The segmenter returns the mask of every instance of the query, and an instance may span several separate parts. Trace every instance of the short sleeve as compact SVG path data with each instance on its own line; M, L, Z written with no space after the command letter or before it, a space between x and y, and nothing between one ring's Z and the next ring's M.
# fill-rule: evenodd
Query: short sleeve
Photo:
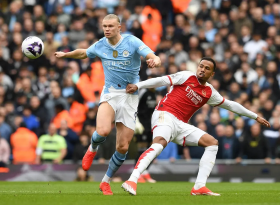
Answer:
M98 41L96 42L92 45L86 50L86 54L88 58L95 58L96 56L96 51L95 53L96 45Z
M67 145L65 140L64 137L60 136L61 138L60 142L59 140L59 145L60 149L64 149L67 148Z
M138 54L145 58L149 53L154 53L145 43L138 38L134 36L133 39L133 44L135 49Z
M41 136L38 141L37 148L39 148L43 149L44 137L45 136Z
M212 90L212 94L208 101L207 100L207 104L211 105L212 106L217 106L221 105L224 101L225 100L224 97L221 96L213 87L214 86L210 86Z
M170 85L172 86L173 85L180 85L184 83L189 77L193 75L193 73L189 71L180 71L182 72L177 72L177 73L166 76L168 77L170 81Z

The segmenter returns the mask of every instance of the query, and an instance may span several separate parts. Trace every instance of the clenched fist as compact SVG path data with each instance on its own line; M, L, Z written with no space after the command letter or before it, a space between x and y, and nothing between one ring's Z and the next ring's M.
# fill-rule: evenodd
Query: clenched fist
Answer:
M128 84L126 88L126 92L130 94L132 94L138 90L138 87L134 84Z
M60 58L64 58L66 53L59 51L54 53L55 57Z

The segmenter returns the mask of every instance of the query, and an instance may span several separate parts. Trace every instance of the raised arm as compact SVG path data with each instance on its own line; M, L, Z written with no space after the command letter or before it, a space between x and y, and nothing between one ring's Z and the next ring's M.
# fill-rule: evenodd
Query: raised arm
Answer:
M80 59L84 59L88 57L86 51L88 50L86 49L76 49L76 50L69 52L66 53L64 52L59 51L54 54L57 58L69 58Z
M223 108L240 115L248 117L252 119L254 119L259 123L267 127L270 127L270 123L266 120L264 118L260 117L255 113L247 109L238 103L225 99L224 101L219 107Z

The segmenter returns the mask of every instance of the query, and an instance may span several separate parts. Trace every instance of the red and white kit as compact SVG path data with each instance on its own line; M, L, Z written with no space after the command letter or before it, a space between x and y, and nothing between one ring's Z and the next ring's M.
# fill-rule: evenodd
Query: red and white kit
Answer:
M257 119L257 114L253 113L237 103L225 99L215 90L211 84L207 83L205 86L200 84L195 74L189 71L183 71L171 75L150 79L136 84L138 88L147 88L165 86L171 85L169 93L160 101L155 110L152 117L152 128L154 131L153 137L161 136L165 138L167 142L172 141L182 146L190 145L191 146L197 146L200 137L206 133L193 125L187 124L192 115L206 103L212 106L219 106L238 114L246 116L253 119ZM160 129L154 129L161 126L169 126L171 129L171 134L163 127Z

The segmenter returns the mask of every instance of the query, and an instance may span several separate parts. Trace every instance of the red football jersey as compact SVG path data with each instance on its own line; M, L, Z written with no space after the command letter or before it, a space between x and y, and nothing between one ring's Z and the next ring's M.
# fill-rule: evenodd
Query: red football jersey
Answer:
M205 86L200 84L195 74L189 71L183 71L168 76L170 83L171 87L169 92L158 104L155 110L166 111L172 114L184 122L187 123L194 113L199 109L206 103L212 106L218 106L224 102L224 98L215 90L211 84L207 83Z

